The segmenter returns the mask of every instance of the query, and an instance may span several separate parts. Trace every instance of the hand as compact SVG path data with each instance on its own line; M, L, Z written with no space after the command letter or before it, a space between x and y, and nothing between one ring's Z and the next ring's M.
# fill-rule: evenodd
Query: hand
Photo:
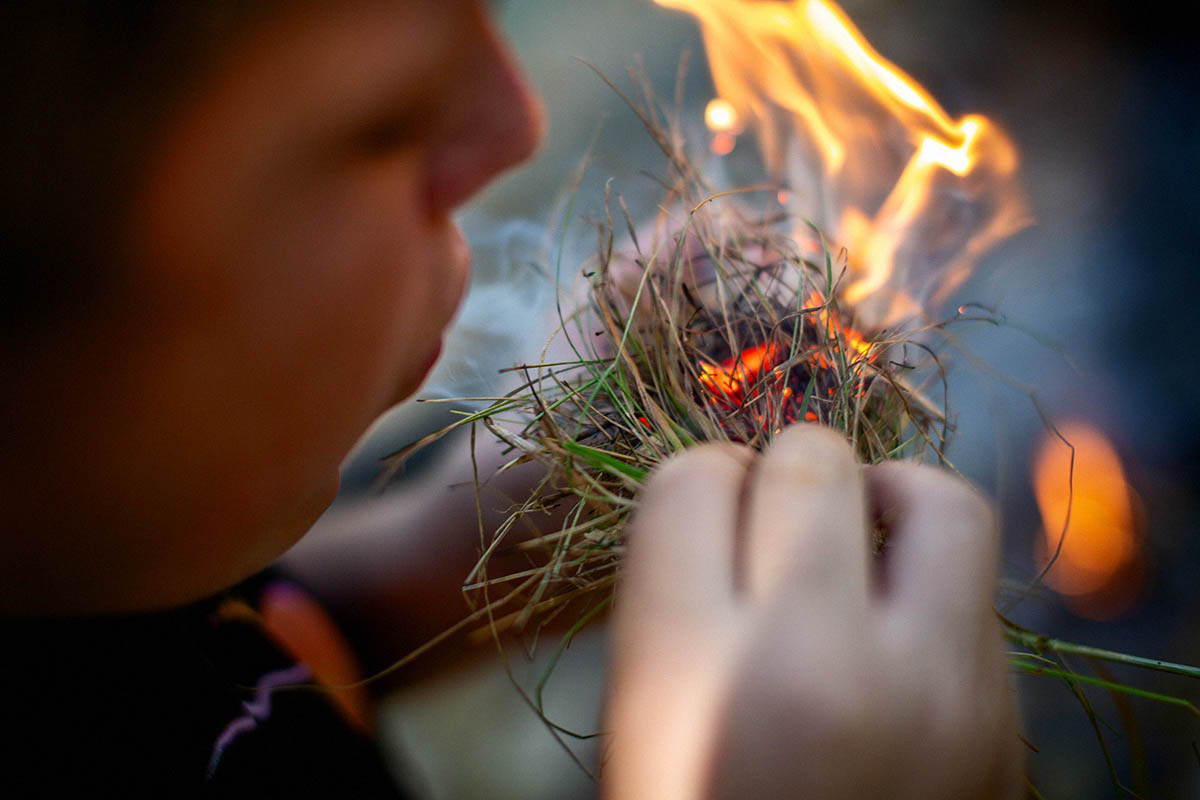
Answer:
M706 445L667 462L650 480L630 532L630 548L616 606L613 673L607 726L612 738L604 775L606 797L663 800L710 798L998 798L1016 795L1022 776L1015 708L997 623L991 610L997 555L996 529L988 504L970 487L936 468L898 463L861 467L838 434L812 425L786 430L761 458L735 445ZM889 531L882 559L871 556L871 518L885 520Z
M513 498L526 498L545 471L538 464L524 464L495 475L497 469L511 459L500 443L486 437L472 455L469 439L459 435L446 444L447 454L384 495L336 506L281 561L282 570L306 587L345 627L368 676L387 668L463 621L469 612L462 599L461 584L479 558L481 516L485 530L494 530L507 516ZM378 694L450 667L464 660L490 655L495 650L470 643L467 634L478 627L471 624L384 681L370 685ZM499 555L490 562L496 573L525 567L526 561L518 553L511 562ZM554 531L562 516L548 515L537 519ZM476 498L475 470L487 483Z

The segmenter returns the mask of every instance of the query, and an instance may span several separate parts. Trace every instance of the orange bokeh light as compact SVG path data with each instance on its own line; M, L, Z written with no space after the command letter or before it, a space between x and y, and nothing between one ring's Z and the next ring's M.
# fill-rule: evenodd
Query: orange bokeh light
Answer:
M1071 450L1053 435L1047 435L1036 452L1033 468L1034 493L1043 522L1039 553L1043 566L1057 552L1057 557L1046 574L1046 581L1054 590L1071 599L1072 608L1089 616L1110 616L1119 611L1115 606L1127 606L1140 582L1142 554L1136 514L1136 496L1128 485L1122 465L1114 447L1098 429L1082 421L1060 425L1060 431L1075 449L1073 473L1071 465ZM1114 604L1111 600L1116 593L1126 598L1126 602ZM1106 601L1098 605L1089 600L1102 596Z

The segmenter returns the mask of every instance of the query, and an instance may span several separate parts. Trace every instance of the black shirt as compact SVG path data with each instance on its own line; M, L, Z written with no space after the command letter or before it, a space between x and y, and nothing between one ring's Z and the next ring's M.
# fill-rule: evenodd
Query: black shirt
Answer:
M229 593L178 609L156 613L81 619L0 619L0 677L3 681L5 744L0 744L0 796L7 798L121 797L402 798L372 741L348 724L322 691L295 688L313 681L310 672L275 645L251 614L230 613L231 608L254 606L261 577Z

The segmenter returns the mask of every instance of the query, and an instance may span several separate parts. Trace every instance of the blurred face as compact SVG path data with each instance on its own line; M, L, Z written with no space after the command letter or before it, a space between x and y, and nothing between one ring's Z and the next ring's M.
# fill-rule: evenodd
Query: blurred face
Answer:
M449 214L499 172L529 156L539 137L539 113L475 0L348 0L343 2L290 4L245 41L168 123L123 231L124 260L132 269L129 293L114 336L123 354L108 376L117 402L105 412L114 479L102 490L118 513L139 510L123 546L151 577L141 592L176 601L215 590L263 567L303 533L336 492L338 463L377 414L414 392L438 355L442 335L468 284L469 253Z

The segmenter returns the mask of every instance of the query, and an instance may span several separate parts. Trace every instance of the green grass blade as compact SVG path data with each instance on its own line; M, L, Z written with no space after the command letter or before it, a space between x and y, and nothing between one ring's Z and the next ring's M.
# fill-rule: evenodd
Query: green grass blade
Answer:
M567 440L562 442L563 449L594 467L613 475L626 478L639 483L643 482L648 472L646 469L631 465L601 450L585 446L573 441Z

